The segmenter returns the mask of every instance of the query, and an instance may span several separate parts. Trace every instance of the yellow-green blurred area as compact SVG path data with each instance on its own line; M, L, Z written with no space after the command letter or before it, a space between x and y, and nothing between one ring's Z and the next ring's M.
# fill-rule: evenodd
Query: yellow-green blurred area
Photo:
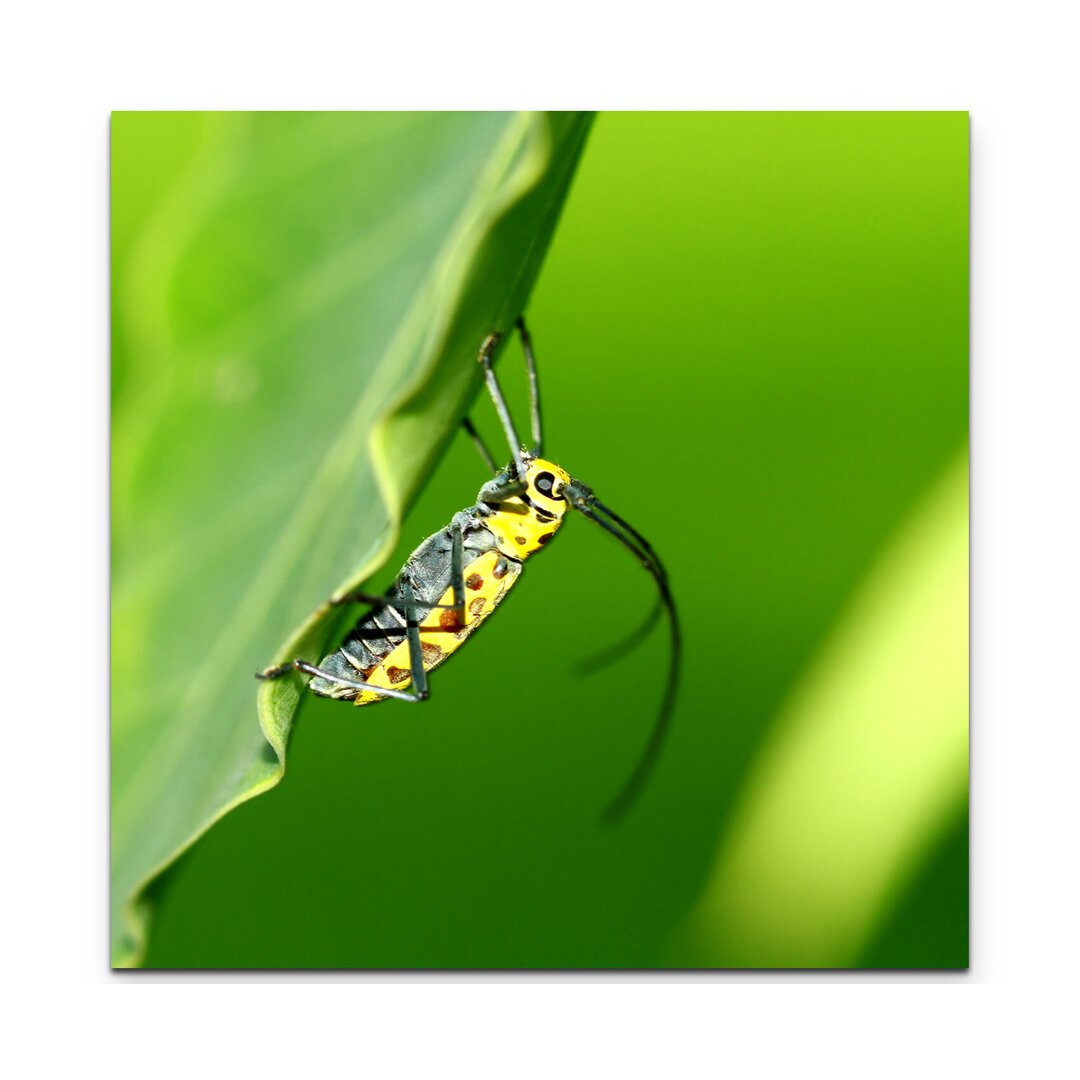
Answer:
M613 665L583 677L575 666L637 626L653 605L655 586L625 550L585 520L572 518L473 642L433 675L430 702L359 709L311 697L301 705L283 783L221 819L153 888L156 913L146 963L152 967L388 968L801 967L962 967L967 965L967 490L968 120L960 113L601 114L595 124L528 310L544 393L545 451L646 536L665 560L684 626L683 680L669 741L650 784L618 829L604 828L599 814L631 772L655 719L670 657L662 627ZM399 548L371 586L384 587L416 544L475 498L486 471L466 438L457 438L406 518ZM501 353L499 370L522 429L528 427L523 373L516 343ZM166 199L171 152L182 166L183 143L168 142L132 199ZM471 414L500 457L505 455L489 400L478 396ZM214 292L209 268L205 292L168 298L171 305L240 302ZM302 390L303 408L317 407L319 395ZM197 199L170 212L199 214Z

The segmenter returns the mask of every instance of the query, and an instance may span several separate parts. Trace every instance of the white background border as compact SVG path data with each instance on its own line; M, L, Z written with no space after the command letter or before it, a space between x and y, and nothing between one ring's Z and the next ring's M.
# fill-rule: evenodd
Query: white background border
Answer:
M276 1076L376 1069L379 1076L736 1075L943 1075L984 1067L1054 1076L1076 1068L1074 968L1078 960L1076 850L1078 597L1076 263L1078 200L1075 34L1066 5L1035 1L1021 8L969 3L761 3L728 9L671 2L638 10L556 1L519 10L506 3L396 6L394 15L354 4L263 5L192 2L179 6L120 4L26 6L5 19L4 301L3 456L7 492L4 654L8 686L2 783L7 1054L17 1076L90 1066L115 1075L214 1076L243 1069ZM108 447L108 115L113 108L500 108L504 107L970 109L972 118L973 780L972 971L967 975L264 975L112 976L107 969Z

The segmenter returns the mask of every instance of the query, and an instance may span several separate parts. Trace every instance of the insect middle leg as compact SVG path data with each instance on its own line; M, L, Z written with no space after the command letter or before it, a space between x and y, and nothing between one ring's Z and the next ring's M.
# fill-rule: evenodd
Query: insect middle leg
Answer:
M415 700L426 700L429 696L427 673L424 667L422 650L417 619L415 599L410 581L405 577L402 582L402 591L406 614L406 639L408 644L412 685L415 695Z

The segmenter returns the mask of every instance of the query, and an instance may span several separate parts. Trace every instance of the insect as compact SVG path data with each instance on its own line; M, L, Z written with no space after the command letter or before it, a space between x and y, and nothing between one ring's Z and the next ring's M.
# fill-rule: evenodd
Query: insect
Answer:
M552 540L572 509L610 533L637 558L654 579L659 591L658 602L643 627L604 654L617 656L644 637L663 609L669 616L672 651L665 693L650 738L631 776L605 812L607 821L619 820L644 787L661 749L670 723L678 681L681 644L678 616L662 562L642 535L557 464L544 458L539 387L531 339L522 318L516 322L524 351L529 387L532 448L523 449L493 368L493 356L501 335L491 333L481 345L478 360L511 452L511 462L500 470L468 417L462 423L494 477L482 485L475 504L455 514L448 526L428 538L411 554L385 596L354 592L330 600L331 605L357 601L371 605L337 649L317 666L298 658L258 672L258 679L276 679L295 670L310 675L309 689L318 695L365 706L390 698L417 703L429 697L428 673L452 655L496 608L520 578L524 562Z

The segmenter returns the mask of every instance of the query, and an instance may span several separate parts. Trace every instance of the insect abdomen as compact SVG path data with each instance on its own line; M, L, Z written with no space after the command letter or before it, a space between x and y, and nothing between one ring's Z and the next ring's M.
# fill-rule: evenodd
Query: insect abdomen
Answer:
M455 652L503 598L520 575L521 565L493 550L480 555L464 566L464 625L458 625L458 612L448 607L435 608L419 623L424 669L430 671ZM374 686L404 689L411 684L409 649L407 640L401 640L364 681ZM359 692L355 700L358 706L382 700L377 694ZM448 587L437 603L452 606L454 599L452 587Z
M521 564L505 557L496 549L481 554L464 566L464 625L458 625L458 612L450 607L454 602L452 585L448 585L436 602L442 607L432 607L419 623L424 669L430 671L457 650L482 621L490 614L516 581L521 571ZM392 636L365 640L360 636L375 629L374 616L379 615L378 626L384 626L394 618L393 612L379 610L364 620L350 638L321 665L325 670L350 680L360 679L373 686L406 690L411 683L409 647L403 626L396 626ZM312 680L311 687L316 693L365 705L384 700L381 696L324 680Z

